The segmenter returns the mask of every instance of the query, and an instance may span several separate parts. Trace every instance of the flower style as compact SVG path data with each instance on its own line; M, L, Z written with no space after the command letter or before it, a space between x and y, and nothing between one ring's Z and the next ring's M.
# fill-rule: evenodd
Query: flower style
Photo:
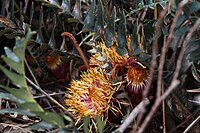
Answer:
M111 101L112 97L115 92L116 88L114 88L109 80L110 79L105 70L98 68L89 68L86 74L86 72L81 75L81 79L79 80L75 80L71 82L71 87L69 88L69 92L66 96L65 103L68 107L69 105L68 111L72 113L74 115L74 119L78 120L79 121L82 117L86 116L90 116L90 118L95 118L97 114L98 115L103 117L111 107L110 106Z

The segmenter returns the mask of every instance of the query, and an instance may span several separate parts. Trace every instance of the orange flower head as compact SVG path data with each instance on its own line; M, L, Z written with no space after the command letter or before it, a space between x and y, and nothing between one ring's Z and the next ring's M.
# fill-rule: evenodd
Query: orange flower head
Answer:
M126 79L128 83L128 88L132 91L136 93L141 92L144 88L146 80L147 82L148 75L148 71L146 67L139 62L137 62L133 65L128 67L128 70L126 75Z
M103 117L106 112L110 109L110 105L112 97L115 91L115 89L109 81L109 79L110 79L105 70L98 68L88 68L87 73L83 73L80 80L75 80L71 82L71 87L69 88L69 92L66 96L65 103L68 107L69 105L68 111L72 113L74 115L74 119L79 120L83 117L86 116L90 116L90 118L95 118L97 114L98 115Z

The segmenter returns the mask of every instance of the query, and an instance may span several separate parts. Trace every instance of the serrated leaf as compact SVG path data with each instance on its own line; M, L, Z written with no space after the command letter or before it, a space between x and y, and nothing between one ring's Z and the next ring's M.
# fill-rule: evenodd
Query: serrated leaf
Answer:
M9 70L1 65L0 66L0 70L2 70L2 71L15 85L19 87L26 87L26 82L25 84L24 77L23 76Z
M105 30L105 44L108 48L109 47L112 45L114 44L112 43L116 41L115 32L115 26L116 12L116 8L114 7L113 9L111 18L108 20L108 24Z
M65 127L63 126L65 126L63 117L60 117L62 116L56 113L52 112L45 111L47 112L33 112L35 113L39 116L44 120L47 122L51 123L58 126L58 127L63 128Z
M84 21L84 25L82 29L82 31L93 31L94 30L95 20L95 9L96 3L97 2L93 1L92 2L89 9L86 17Z
M40 112L43 111L43 110L39 104L37 104L37 102L33 101L33 102L28 102L27 100L25 103L20 103L20 104L18 104L20 108L26 109L28 111L36 113L35 112ZM37 114L37 113L36 114Z
M192 1L194 2L191 2L185 6L183 10L184 10L185 14L187 14L187 16L189 16L194 13L200 10L200 2L196 1Z
M48 44L51 48L55 48L56 46L55 36L54 33L56 25L56 16L54 13L53 24L53 28L52 29L50 38Z
M147 22L144 26L145 41L145 43L149 44L150 43L153 41L154 31L154 23L157 21L155 20L151 20Z
M7 57L6 58L3 54L2 58L11 68L20 74L23 74L24 72L22 68L21 70L21 66L22 66L20 62L17 62Z
M151 59L151 55L147 54L143 54L145 55L141 58L139 58L139 61L143 62L147 60Z
M117 37L118 43L117 50L119 53L123 55L123 54L127 53L127 50L124 49L127 49L127 43L126 36L127 32L126 23L125 13L122 11L120 12L119 13L120 17L119 28L118 26Z
M20 60L16 55L16 54L12 52L13 51L8 48L9 47L4 47L4 51L5 51L7 57L17 63L21 62L20 61Z
M17 113L22 115L31 116L36 116L36 115L26 110L17 108L10 108L8 109L4 109L0 110L1 115L2 114L7 113Z
M179 37L183 35L189 31L191 27L190 25L185 25L181 27L176 30L174 34L176 37Z
M90 122L90 117L89 116L85 116L83 120L83 125L84 123L83 128L85 133L88 133L89 129L88 129Z
M200 60L200 52L197 50L194 51L187 55L187 59L191 61L196 61Z
M34 8L34 2L31 3L30 16L30 20L29 24L31 25L34 14L35 9Z
M62 8L64 12L70 13L71 11L71 7L69 1L70 0L62 0L61 8Z
M76 0L76 2L73 9L72 14L74 17L75 18L79 20L81 20L82 16L81 18L81 0Z
M1 85L0 84L0 88L1 88L10 93L14 96L17 97L17 98L27 102L27 101L31 102L35 101L32 97L31 93L30 93L24 88L16 89L18 88L12 88Z
M50 129L55 128L55 126L47 122L43 121L40 122L33 125L27 127L34 130L43 129L49 130Z
M163 1L158 3L162 8L163 9L165 9L167 1Z
M11 94L7 93L3 92L5 93L1 92L0 93L0 98L7 99L7 100L11 100L18 103L23 103L24 101ZM1 86L0 84L0 88L3 88ZM0 111L1 111L1 110L0 109Z
M101 0L98 0L97 11L96 19L95 24L95 31L96 33L101 35L102 33L103 35L104 25L104 10L103 5Z
M134 54L130 54L134 56L139 55L145 52L139 48L137 49L132 53Z
M188 17L184 14L182 15L180 15L176 23L175 29L176 28L177 28L181 26L187 18Z
M138 39L137 30L137 26L134 26L132 34L130 40L130 46L128 46L130 54L131 53L133 52L131 51L135 51L138 47ZM129 49L129 47L130 47L130 48Z
M41 7L39 15L39 25L36 39L36 42L41 44L42 43L44 42L44 38L42 34L42 30L40 29L42 29L43 21L43 8Z
M123 55L127 53L128 52L126 48L124 47L120 48L122 47L116 47L116 50L118 54Z
M98 114L96 117L96 122L98 129L98 133L103 133L104 128L104 124L100 116Z

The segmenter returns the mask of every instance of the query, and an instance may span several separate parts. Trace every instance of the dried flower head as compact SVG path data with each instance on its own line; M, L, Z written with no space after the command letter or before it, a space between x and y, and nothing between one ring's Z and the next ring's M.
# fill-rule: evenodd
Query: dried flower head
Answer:
M90 118L95 118L97 114L98 115L103 117L105 113L109 110L112 97L115 91L115 88L113 88L111 82L110 84L109 78L105 71L105 70L98 68L88 68L87 73L83 73L80 80L76 80L72 82L71 83L71 87L69 88L69 92L66 96L65 102L68 107L69 105L68 111L69 111L74 115L74 119L79 120L83 117L86 116L90 116Z
M48 52L44 55L44 61L47 66L52 74L57 78L60 79L65 79L67 74L68 69L67 65L63 62L61 60L61 56L58 54L56 54L50 55L50 51Z

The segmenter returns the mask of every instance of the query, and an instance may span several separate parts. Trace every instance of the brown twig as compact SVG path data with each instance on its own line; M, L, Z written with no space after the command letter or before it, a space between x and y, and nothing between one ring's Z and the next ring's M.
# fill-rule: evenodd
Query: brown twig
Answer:
M64 32L60 35L63 36L67 36L72 40L74 45L81 57L84 62L85 65L88 69L89 67L89 65L87 59L84 54L82 50L78 44L75 38L71 33L67 32Z
M163 95L161 97L156 99L155 103L152 108L151 110L145 119L138 132L138 133L142 133L148 124L156 110L162 101L173 91L180 82L178 79L178 77L180 70L183 57L185 51L188 43L190 41L191 37L194 32L198 27L200 24L200 18L198 18L198 20L196 22L191 28L187 34L182 46L177 62L176 68L174 74L172 81L170 85ZM185 1L180 2L183 3L181 2L185 3Z
M121 126L120 124L120 127L115 131L118 132L123 133L130 124L135 118L141 110L141 108L144 106L146 106L151 102L147 99L145 99L141 102L134 108L130 114L125 120Z
M169 8L166 8L160 13L160 15L155 28L155 33L153 39L152 53L151 66L150 64L149 76L148 81L145 87L145 89L143 93L143 99L146 98L149 92L150 87L152 83L155 70L155 69L157 65L157 63L156 58L157 60L158 40L159 32L161 28L162 22L163 24L163 19ZM144 114L145 106L141 109L141 112L139 116L138 117L137 122L134 126L132 132L136 132L137 127L137 123L140 123ZM170 1L167 5L167 7L170 5Z

